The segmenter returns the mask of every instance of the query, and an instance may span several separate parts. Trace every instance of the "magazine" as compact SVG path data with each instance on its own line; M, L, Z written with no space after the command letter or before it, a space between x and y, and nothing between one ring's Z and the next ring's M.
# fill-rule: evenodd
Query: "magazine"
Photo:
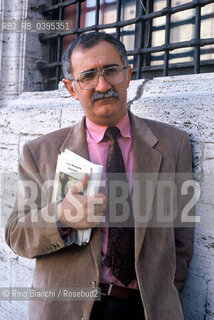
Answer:
M102 174L103 166L94 164L80 156L69 150L65 148L65 151L58 155L55 177L53 193L52 202L59 201L64 199L69 189L79 181L84 175L86 172L88 175L88 183L84 193L88 195L92 195L98 192ZM76 234L75 243L81 245L88 243L90 239L91 229L84 230L77 230Z

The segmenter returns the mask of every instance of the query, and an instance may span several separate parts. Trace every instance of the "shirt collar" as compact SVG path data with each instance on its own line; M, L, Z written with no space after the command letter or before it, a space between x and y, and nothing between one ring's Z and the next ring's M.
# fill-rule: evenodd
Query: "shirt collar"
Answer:
M86 119L86 127L93 140L97 143L98 143L103 139L107 126L100 126L94 123L87 118ZM122 137L127 138L131 138L130 122L128 114L128 110L125 115L115 126L119 128L121 133Z

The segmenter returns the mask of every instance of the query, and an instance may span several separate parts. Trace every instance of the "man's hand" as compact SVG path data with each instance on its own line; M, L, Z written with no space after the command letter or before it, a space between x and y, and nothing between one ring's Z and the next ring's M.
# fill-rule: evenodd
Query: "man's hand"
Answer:
M76 185L70 188L66 196L62 202L57 205L57 215L59 219L59 222L62 227L69 227L75 229L84 229L97 227L103 220L103 212L106 206L106 198L103 194L99 193L92 196L88 196L82 194L87 185L88 181L88 176L89 175L85 174L82 179L78 181Z

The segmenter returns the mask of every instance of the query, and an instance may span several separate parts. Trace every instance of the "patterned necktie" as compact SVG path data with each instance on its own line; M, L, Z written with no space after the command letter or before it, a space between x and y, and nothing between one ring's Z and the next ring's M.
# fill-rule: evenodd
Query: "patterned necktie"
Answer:
M127 201L129 205L129 218L128 225L132 225L132 227L109 227L108 242L108 246L106 255L104 260L104 264L112 269L113 275L118 279L126 286L136 277L134 265L134 239L133 216L130 195L128 191L129 195ZM107 157L107 172L108 176L107 179L108 188L110 184L110 180L115 180L122 179L127 183L123 158L121 150L117 141L118 136L120 136L120 130L116 127L108 127L105 133L105 137L110 140L110 145ZM123 207L118 203L116 209L117 216L121 215ZM121 174L118 179L118 174L114 173L123 173L121 179ZM109 209L110 207L111 200L109 196Z

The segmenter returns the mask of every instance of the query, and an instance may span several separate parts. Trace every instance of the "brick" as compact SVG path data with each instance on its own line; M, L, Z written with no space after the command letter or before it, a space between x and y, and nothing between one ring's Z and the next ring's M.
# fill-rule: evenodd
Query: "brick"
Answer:
M207 160L213 160L214 158L214 143L205 143L204 146L204 159Z
M208 282L208 287L207 304L207 318L205 319L210 320L214 319L214 302L213 304L214 298L214 280L212 280Z
M72 125L81 120L83 116L83 112L79 102L77 102L71 97L70 99L69 97L70 104L68 105L64 105L62 109L61 123L61 127L68 127Z
M214 107L212 102L213 98L213 74L204 74L199 76L184 76L160 78L156 78L147 82L145 85L143 95L131 105L131 110L139 116L165 122L186 130L193 137L194 141L201 142L213 142L214 138L214 124L213 119Z
M184 309L185 316L185 320L202 320L206 311L205 307L206 301L206 281L202 278L196 276L192 274L190 274L187 280L185 287L182 292L182 298ZM198 288L200 288L200 292L198 292Z
M207 228L208 230L213 228L214 224L214 207L212 204L208 204L199 202L196 205L196 212L198 216L200 216L201 219L199 220L201 221L200 224L201 226Z
M197 142L191 141L192 148L193 166L194 178L198 181L200 181L201 177L202 167L203 150L204 144Z
M2 121L0 119L0 124L5 118L7 125L3 125L4 132L9 132L17 134L21 133L22 134L45 134L52 131L59 129L59 123L60 109L54 106L54 101L47 101L48 104L46 106L40 105L38 98L37 102L37 106L39 103L39 107L35 107L34 105L27 105L26 101L20 101L24 103L20 109L16 107L17 108L4 108L2 111L3 114ZM52 120L50 122L50 116Z

